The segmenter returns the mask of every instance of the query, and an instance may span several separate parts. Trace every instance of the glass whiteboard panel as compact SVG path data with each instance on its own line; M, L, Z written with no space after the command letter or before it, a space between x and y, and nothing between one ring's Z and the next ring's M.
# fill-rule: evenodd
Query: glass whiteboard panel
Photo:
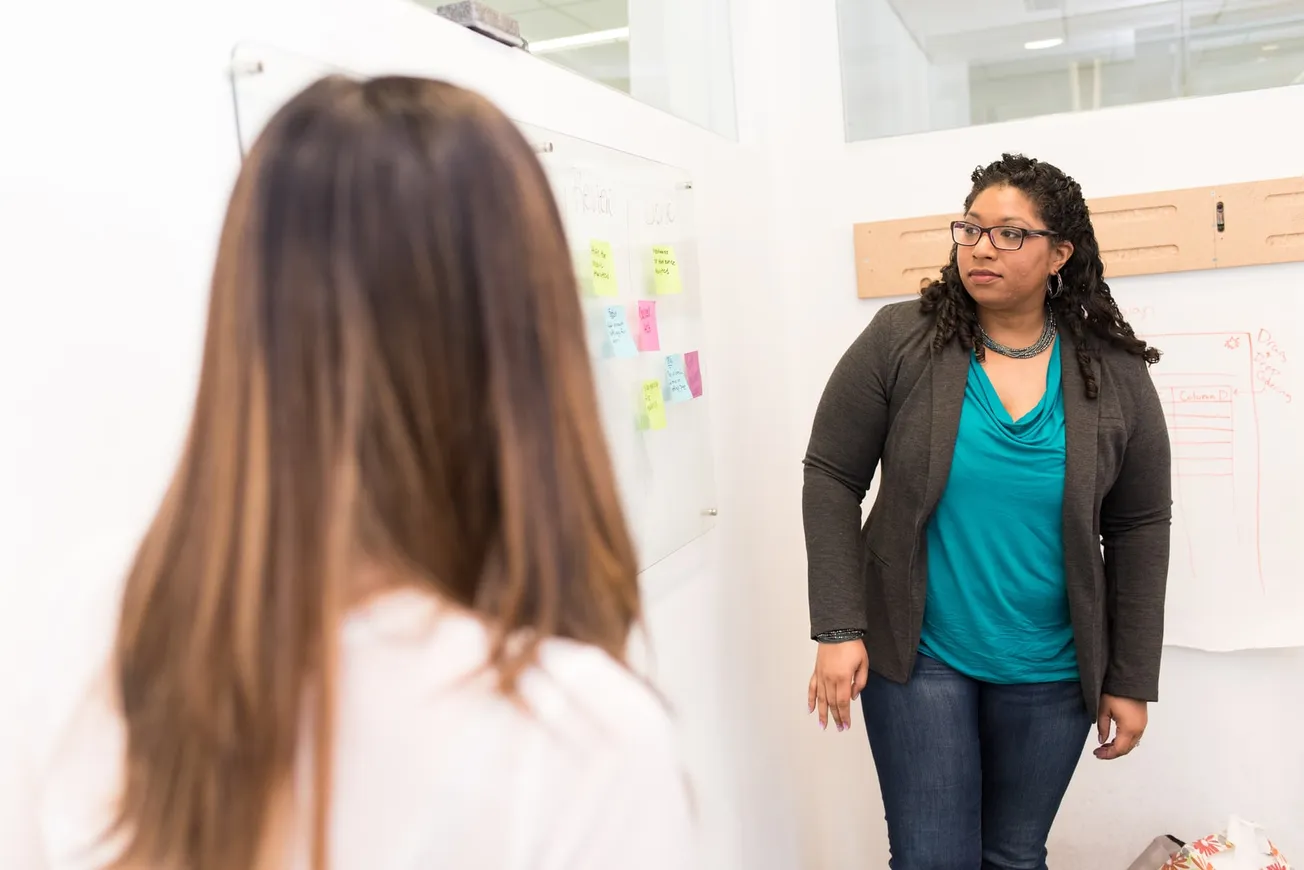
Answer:
M603 424L642 572L714 527L715 487L710 430L711 360L704 343L692 180L683 170L544 129L520 125L546 170L561 210L577 274ZM242 43L233 50L232 90L239 148L245 154L267 121L282 104L321 75L357 73L317 59L253 43ZM595 250L611 274L592 272ZM656 343L644 328L654 316ZM623 314L626 334L622 337L615 315Z
M647 569L714 526L715 482L711 450L709 353L705 350L692 181L687 171L540 128L521 125L539 153L561 209L577 271L604 424L630 525L639 547L641 569ZM644 391L655 383L659 389L665 420L649 420ZM594 259L603 260L609 247L613 280L594 279ZM656 271L659 261L664 271L677 269L678 281L665 274L659 289ZM623 337L618 315L634 340L633 354ZM692 355L696 355L700 380L693 377Z

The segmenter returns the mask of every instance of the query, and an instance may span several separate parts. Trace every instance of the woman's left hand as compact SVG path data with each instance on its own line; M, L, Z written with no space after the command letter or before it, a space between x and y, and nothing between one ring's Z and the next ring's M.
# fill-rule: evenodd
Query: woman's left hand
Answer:
M1101 699L1097 724L1100 747L1093 752L1096 757L1105 760L1112 760L1128 754L1138 745L1147 725L1148 715L1146 702L1104 694ZM1114 737L1110 739L1110 722L1114 723Z

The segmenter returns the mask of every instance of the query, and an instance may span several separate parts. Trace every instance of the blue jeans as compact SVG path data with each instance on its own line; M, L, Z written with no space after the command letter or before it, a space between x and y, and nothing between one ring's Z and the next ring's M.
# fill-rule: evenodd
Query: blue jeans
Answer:
M898 684L871 673L860 697L885 808L893 870L1046 870L1046 841L1058 808L1082 753L1095 718L1086 711L1079 682L997 685L970 679L938 661L920 654L908 684Z

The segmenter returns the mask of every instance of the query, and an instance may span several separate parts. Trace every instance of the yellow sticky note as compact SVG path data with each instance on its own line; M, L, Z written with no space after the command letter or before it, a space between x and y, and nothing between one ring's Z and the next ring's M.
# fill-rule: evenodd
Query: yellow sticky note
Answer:
M599 296L613 297L618 295L618 288L613 251L610 242L595 240L590 241L590 262L594 293Z
M667 423L666 414L661 382L657 379L643 382L642 391L642 398L643 412L647 421L646 428L657 430L666 428Z
M682 286L677 259L671 246L653 246L654 283L656 295L670 295L682 293Z

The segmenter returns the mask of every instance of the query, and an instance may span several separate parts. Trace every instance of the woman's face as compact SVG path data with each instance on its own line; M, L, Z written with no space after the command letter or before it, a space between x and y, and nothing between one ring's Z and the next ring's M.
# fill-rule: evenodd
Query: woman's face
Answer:
M1004 249L1018 244L1018 230L1043 231L1047 229L1030 200L1018 189L1007 186L992 186L980 192L962 220L982 228L1007 227L1015 230L984 232L973 246L957 245L957 266L965 289L980 306L996 310L1022 310L1038 308L1044 304L1049 276L1059 271L1074 251L1072 244L1049 236L1026 235L1017 251ZM993 245L991 235L996 235L999 245Z

